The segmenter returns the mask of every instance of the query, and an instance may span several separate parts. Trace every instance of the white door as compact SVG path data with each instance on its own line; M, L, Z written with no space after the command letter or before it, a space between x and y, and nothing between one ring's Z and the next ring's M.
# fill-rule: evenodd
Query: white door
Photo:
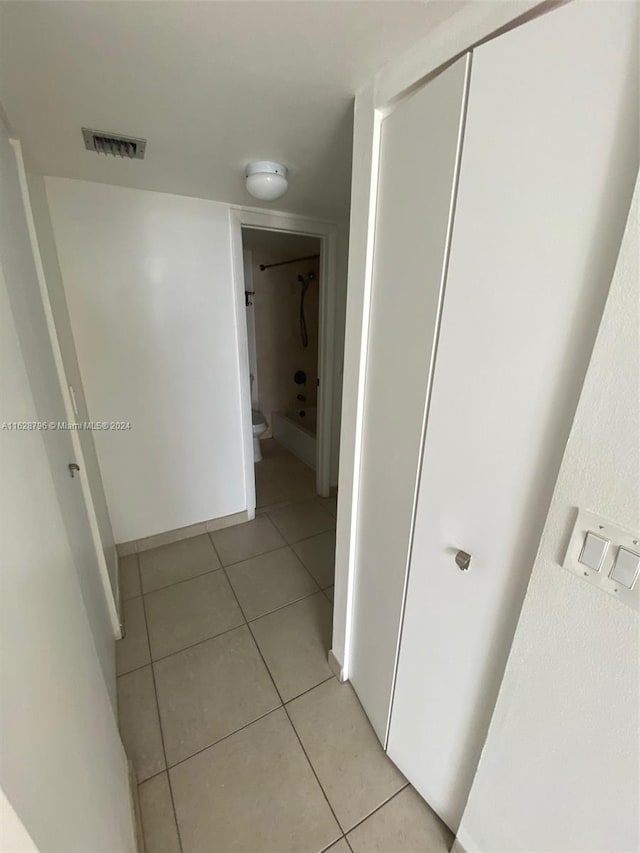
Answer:
M637 79L633 71L637 48L634 4L571 3L474 50L463 153L441 332L424 450L405 612L388 747L390 757L453 830L457 828L484 741L618 251L637 167ZM468 571L459 570L455 558L458 548L472 555Z
M28 370L39 422L49 425L67 422L67 415L61 393L24 210L23 201L14 151L2 127L0 187L2 206L0 229L0 252L11 307L19 334L20 347ZM79 476L68 467L78 464L70 431L48 428L42 432L58 499L72 550L81 590L98 656L110 697L115 707L115 665L114 630L107 599L108 578L104 579L90 524ZM34 536L38 535L39 518L34 515Z
M386 738L413 515L420 447L438 325L462 129L469 60L466 56L401 103L382 122L372 289L365 392L358 533L358 562L363 568L356 578L353 637L350 678L380 740Z

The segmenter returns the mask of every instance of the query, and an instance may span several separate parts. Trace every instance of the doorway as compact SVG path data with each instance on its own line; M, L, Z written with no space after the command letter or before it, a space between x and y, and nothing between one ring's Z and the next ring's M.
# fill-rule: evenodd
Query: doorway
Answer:
M317 432L319 315L320 241L315 237L258 229L242 228L243 262L245 281L245 311L249 360L254 460L257 464L263 460L262 448L267 449L269 440L286 450L311 470L317 471Z
M334 332L335 227L322 222L258 211L237 210L232 226L241 374L246 480L249 517L255 512L256 500L256 481L263 449L275 456L290 456L292 468L299 463L306 471L305 480L311 478L313 493L326 497L330 496L332 401L334 362L333 342Z

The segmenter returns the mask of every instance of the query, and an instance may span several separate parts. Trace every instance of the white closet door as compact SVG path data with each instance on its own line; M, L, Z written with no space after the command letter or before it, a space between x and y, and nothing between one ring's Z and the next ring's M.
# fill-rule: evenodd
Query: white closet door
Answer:
M358 523L358 573L356 581L351 680L381 741L386 737L405 580L426 395L439 310L464 105L469 59L463 58L399 105L383 121L382 127L363 435L361 493Z
M637 97L635 4L575 2L559 8L474 51L455 223L417 507L414 542L388 748L389 756L453 830L458 826L488 726L616 258L637 168ZM470 569L463 573L455 563L456 548L472 554Z

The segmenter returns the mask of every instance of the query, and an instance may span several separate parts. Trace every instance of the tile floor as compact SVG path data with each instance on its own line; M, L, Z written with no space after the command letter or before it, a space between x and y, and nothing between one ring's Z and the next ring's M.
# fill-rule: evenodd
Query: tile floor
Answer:
M385 756L350 686L337 683L326 662L330 645L336 502L313 497L296 478L299 462L272 445L265 457L267 474L257 474L263 511L251 522L121 559L121 571L126 637L117 644L118 694L121 734L137 775L146 853L443 853L450 848L452 836Z

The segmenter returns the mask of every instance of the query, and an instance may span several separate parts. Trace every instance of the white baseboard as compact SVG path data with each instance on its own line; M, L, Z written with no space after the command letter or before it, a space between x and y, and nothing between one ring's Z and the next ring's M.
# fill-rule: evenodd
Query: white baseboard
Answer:
M145 848L139 799L139 794L136 773L132 762L128 759L127 763L128 767L128 777L132 817L132 821L134 826L135 842L138 853L145 853Z
M173 530L164 532L140 539L118 544L117 551L120 557L142 552L164 545L190 538L206 533L243 523L249 520L249 512L245 510L241 512L226 516L209 520Z
M329 650L328 655L328 663L331 670L338 680L341 684L347 680L344 676L344 670L343 666L332 650Z

